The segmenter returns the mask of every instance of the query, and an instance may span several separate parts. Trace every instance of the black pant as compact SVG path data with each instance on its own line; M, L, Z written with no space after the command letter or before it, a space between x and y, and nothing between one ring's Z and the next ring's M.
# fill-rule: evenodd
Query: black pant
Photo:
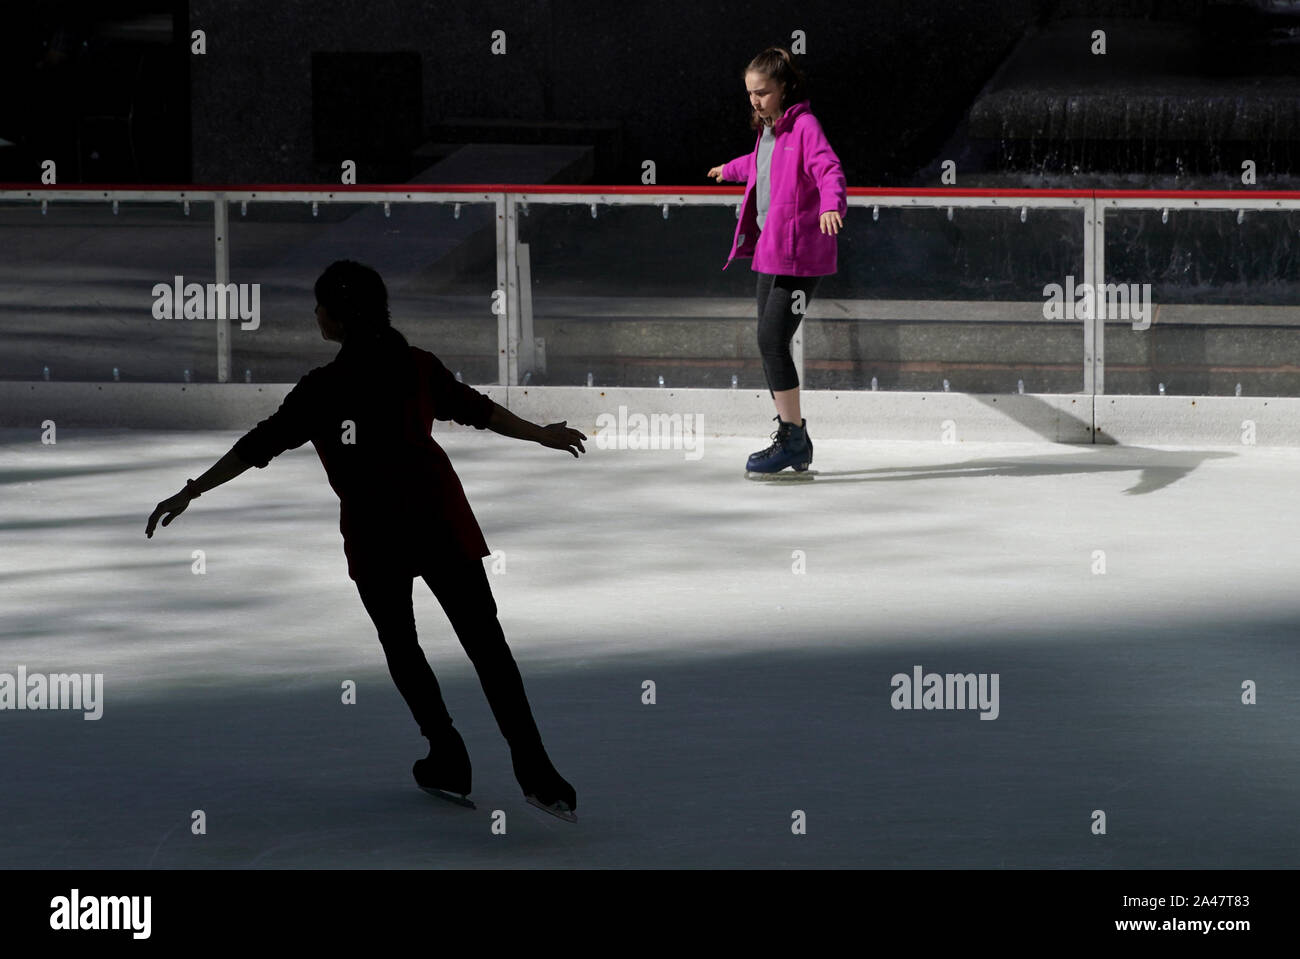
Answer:
M805 308L811 299L820 277L807 277L765 274L760 272L757 279L758 343L770 392L794 389L800 385L790 348L792 338L804 315L793 311L795 290L803 290Z
M421 575L441 605L475 669L500 730L514 752L522 756L541 752L541 739L526 697L521 675L509 649L497 617L497 608L481 560L466 560ZM452 724L437 681L418 643L413 613L412 592L413 577L401 575L375 576L356 581L360 597L376 628L393 679L425 737L434 740Z

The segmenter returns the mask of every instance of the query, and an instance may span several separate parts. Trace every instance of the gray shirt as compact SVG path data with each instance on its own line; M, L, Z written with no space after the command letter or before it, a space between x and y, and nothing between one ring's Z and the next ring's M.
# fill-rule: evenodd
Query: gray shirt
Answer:
M770 203L771 192L770 183L770 168L775 139L771 125L765 125L758 146L757 154L756 181L757 221L761 231Z

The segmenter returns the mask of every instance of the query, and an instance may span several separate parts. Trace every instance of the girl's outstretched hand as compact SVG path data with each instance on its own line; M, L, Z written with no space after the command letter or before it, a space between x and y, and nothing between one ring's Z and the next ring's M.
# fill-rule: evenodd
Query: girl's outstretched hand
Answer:
M162 525L166 526L186 509L192 498L187 492L183 491L160 502L155 509L147 522L146 531L147 537L151 538L159 520L165 513L170 513L162 521Z
M566 427L567 421L558 423L549 424L541 428L538 442L549 448L569 451L576 459L580 451L586 453L582 441L587 437L580 430Z
M821 232L825 234L837 234L842 226L842 219L837 211L829 211L821 214L820 225Z
M707 176L713 178L720 183L723 181L723 166L715 166L708 171Z

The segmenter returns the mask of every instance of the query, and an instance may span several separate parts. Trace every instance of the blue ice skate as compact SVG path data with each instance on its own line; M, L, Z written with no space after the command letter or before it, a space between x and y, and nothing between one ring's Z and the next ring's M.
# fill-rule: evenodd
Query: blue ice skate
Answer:
M777 473L789 466L797 472L804 472L810 467L813 457L813 444L806 430L806 418L798 425L779 420L779 416L774 418L779 422L778 430L772 434L773 443L768 448L750 455L745 469L750 473Z

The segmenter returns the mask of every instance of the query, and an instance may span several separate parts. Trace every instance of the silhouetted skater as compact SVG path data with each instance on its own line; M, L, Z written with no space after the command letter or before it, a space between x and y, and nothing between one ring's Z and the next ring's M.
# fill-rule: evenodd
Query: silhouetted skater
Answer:
M837 235L847 210L845 178L839 161L805 99L806 81L786 49L772 46L753 58L743 76L751 104L751 127L760 131L754 151L707 171L716 181L746 181L747 188L726 268L735 257L752 257L752 268L757 274L758 341L766 379L777 410L778 430L772 435L773 445L748 457L747 472L776 473L789 466L800 472L812 465L813 448L800 407L798 375L789 346L804 314L796 308L795 293L801 289L805 308L822 276L837 272Z
M449 458L430 435L433 419L450 420L579 455L585 435L561 422L543 427L521 419L476 390L457 381L434 354L410 345L390 324L387 290L377 271L348 260L332 263L315 283L316 314L323 338L343 343L335 360L304 375L275 413L244 435L219 462L178 494L158 504L145 529L150 538L161 515L165 527L199 495L256 466L263 469L273 457L311 440L340 501L340 524L349 573L377 629L393 680L430 744L429 755L413 765L416 782L427 789L466 796L471 790L471 767L466 748L447 711L438 684L416 639L411 588L414 576L421 576L440 602L475 669L502 734L510 745L515 776L530 801L572 821L577 793L552 767L530 709L520 674L504 638L482 559L490 553Z

